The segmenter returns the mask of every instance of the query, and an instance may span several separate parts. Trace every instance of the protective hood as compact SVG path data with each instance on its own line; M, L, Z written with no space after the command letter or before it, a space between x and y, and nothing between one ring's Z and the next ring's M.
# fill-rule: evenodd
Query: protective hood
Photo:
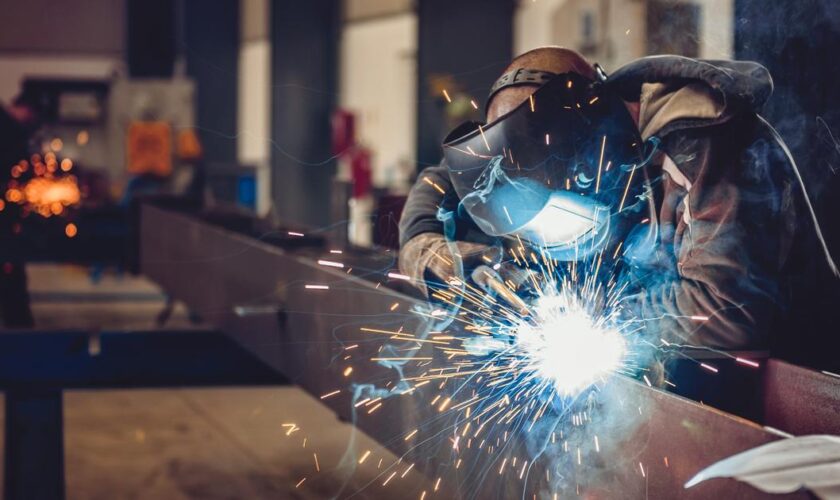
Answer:
M494 236L518 236L548 250L556 259L569 260L601 247L610 229L612 219L636 202L641 175L633 182L634 171L642 165L642 143L636 126L623 101L603 82L594 82L576 74L561 74L553 77L518 107L488 125L470 122L455 129L446 139L443 148L452 183L463 207L484 233Z
M640 58L618 69L607 80L609 84L626 102L640 102L639 126L643 140L653 136L663 137L672 131L718 124L726 121L738 112L749 111L758 112L773 92L772 78L766 68L757 63L748 61L723 61L701 60L669 55Z

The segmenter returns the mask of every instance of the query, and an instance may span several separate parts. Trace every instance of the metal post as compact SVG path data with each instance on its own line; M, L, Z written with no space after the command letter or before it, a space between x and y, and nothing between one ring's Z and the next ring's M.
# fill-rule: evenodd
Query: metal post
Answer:
M5 405L5 456L4 499L11 500L63 499L65 495L64 478L63 418L62 413L62 392L58 389L36 389L28 390L14 389L6 392Z

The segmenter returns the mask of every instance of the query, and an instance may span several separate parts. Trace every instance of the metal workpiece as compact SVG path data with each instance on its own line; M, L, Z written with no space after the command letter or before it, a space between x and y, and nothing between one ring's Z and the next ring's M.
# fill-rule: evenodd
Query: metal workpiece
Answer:
M387 255L366 263L351 253L330 254L328 250L291 252L207 223L189 214L146 205L141 212L141 263L143 272L193 311L315 397L321 399L343 419L347 419L432 479L443 476L443 483L476 498L502 498L522 495L525 482L495 473L499 464L477 472L476 467L452 467L457 459L449 439L458 423L416 393L386 396L377 412L354 407L352 388L363 392L365 383L392 388L400 381L395 371L370 360L378 356L383 339L361 330L367 328L422 330L425 318L410 311L422 301L392 288L406 285L399 277L388 277L388 267L375 268L391 258ZM613 376L602 390L613 391L633 425L600 444L611 453L590 453L588 481L577 486L569 479L560 496L589 493L595 498L764 498L758 490L730 479L715 479L685 491L683 484L705 466L736 453L781 438L781 434L760 425L621 376ZM540 460L527 473L533 479L557 473L544 470ZM344 268L318 264L319 258L343 262ZM347 271L353 266L366 270L364 280ZM434 383L416 390L434 396ZM424 347L416 356L434 356L431 347ZM354 346L351 359L345 359L346 347ZM404 439L415 428L419 439ZM529 487L525 491L527 497L540 492ZM803 492L789 498L808 498ZM405 377L410 377L413 367L406 369ZM513 450L525 443L512 443Z
M763 421L767 425L796 435L817 434L829 434L840 435L840 374L816 371L800 367L772 358L767 364L763 379Z

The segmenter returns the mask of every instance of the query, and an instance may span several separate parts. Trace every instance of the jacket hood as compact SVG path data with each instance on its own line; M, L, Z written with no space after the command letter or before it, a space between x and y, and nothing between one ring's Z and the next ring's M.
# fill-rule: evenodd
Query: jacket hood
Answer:
M772 94L773 82L768 70L758 63L749 61L724 61L698 60L680 56L665 55L641 58L620 68L608 78L607 84L614 88L625 101L640 102L640 129L645 139L653 135L663 136L674 130L712 125L725 121L738 111L758 112Z

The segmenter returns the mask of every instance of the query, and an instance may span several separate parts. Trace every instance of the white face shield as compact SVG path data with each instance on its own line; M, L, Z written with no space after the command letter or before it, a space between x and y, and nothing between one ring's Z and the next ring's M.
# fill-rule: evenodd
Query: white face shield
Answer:
M552 258L563 261L578 260L600 251L607 242L610 226L610 208L580 194L566 191L555 191L549 197L542 209L529 221L512 234L546 250Z

